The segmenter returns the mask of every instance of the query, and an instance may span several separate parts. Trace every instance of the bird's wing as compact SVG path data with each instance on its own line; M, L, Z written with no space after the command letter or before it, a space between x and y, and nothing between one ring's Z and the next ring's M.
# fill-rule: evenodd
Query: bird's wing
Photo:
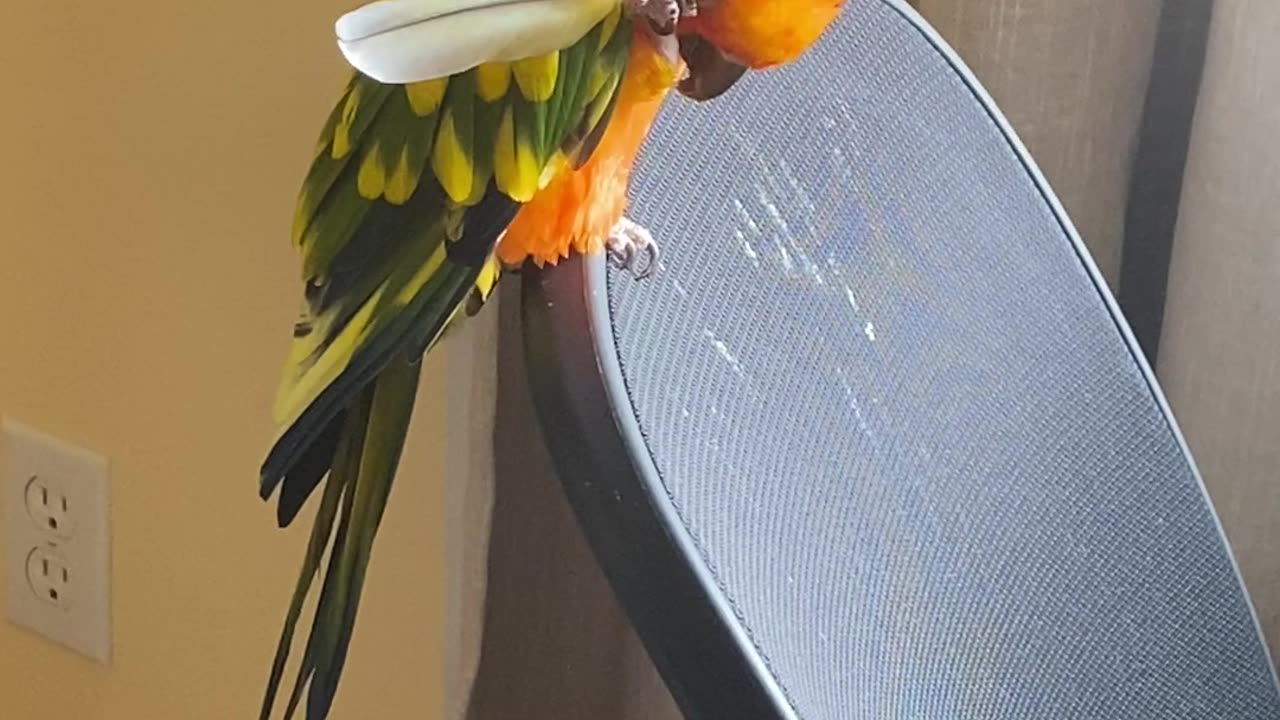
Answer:
M557 168L582 162L607 124L626 65L631 39L630 23L617 4L584 35L562 50L526 59L486 63L451 76L404 85L387 85L357 72L325 125L299 199L293 237L301 255L305 295L274 411L281 430L261 468L261 494L266 499L280 486L277 512L280 525L288 525L322 480L326 481L302 570L288 611L260 715L269 718L303 605L318 573L326 545L332 544L315 615L287 711L291 715L309 681L307 718L324 718L330 709L350 639L371 546L386 503L409 422L421 353L428 349L471 292L491 288L493 247L520 205L532 197Z
M398 350L428 347L477 282L490 259L494 245L518 209L562 163L578 161L605 127L626 62L631 34L619 6L575 43L557 52L513 62L488 63L453 76L406 85L386 85L356 73L326 124L297 204L292 240L301 252L305 297L274 409L281 432L263 467L263 493L266 497L335 416Z

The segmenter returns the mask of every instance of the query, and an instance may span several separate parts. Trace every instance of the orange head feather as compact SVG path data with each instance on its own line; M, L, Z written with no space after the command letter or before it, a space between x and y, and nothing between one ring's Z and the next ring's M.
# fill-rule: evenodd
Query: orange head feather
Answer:
M792 62L812 46L838 15L845 0L698 0L698 15L680 19L680 33L694 33L709 42L728 58L752 69L760 70Z

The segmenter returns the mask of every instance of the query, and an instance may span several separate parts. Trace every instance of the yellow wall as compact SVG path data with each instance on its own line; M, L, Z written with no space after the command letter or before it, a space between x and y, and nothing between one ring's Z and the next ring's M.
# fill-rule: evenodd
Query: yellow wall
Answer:
M256 498L255 470L270 437L269 406L299 292L288 230L295 193L323 117L339 91L345 69L332 41L332 23L350 0L215 0L207 3L140 0L131 3L30 2L7 4L0 61L7 71L0 114L0 412L108 456L113 466L114 661L104 668L6 623L0 623L0 717L123 720L256 718L256 709L306 531L278 532L271 508ZM438 717L442 684L442 472L428 461L443 452L443 403L421 403L407 462L386 517L335 717ZM443 357L430 361L423 395L440 394Z

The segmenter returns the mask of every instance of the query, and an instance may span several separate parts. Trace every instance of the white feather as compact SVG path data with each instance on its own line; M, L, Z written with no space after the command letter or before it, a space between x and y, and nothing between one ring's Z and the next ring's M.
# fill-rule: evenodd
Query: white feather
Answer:
M397 84L417 82L462 72L485 62L517 60L549 53L571 45L605 17L621 0L378 0L342 16L335 25L339 48L352 67L382 83Z

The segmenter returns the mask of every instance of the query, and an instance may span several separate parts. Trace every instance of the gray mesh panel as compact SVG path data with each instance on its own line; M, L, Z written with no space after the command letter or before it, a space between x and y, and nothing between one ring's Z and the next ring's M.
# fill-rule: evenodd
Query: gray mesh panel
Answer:
M1066 232L1008 142L964 80L906 17L878 0L859 0L824 44L791 72L743 81L730 96L710 105L670 102L636 179L636 216L664 241L664 267L656 280L642 284L611 274L610 299L625 382L666 489L720 585L801 718L1280 718L1271 671L1227 550L1193 471Z

